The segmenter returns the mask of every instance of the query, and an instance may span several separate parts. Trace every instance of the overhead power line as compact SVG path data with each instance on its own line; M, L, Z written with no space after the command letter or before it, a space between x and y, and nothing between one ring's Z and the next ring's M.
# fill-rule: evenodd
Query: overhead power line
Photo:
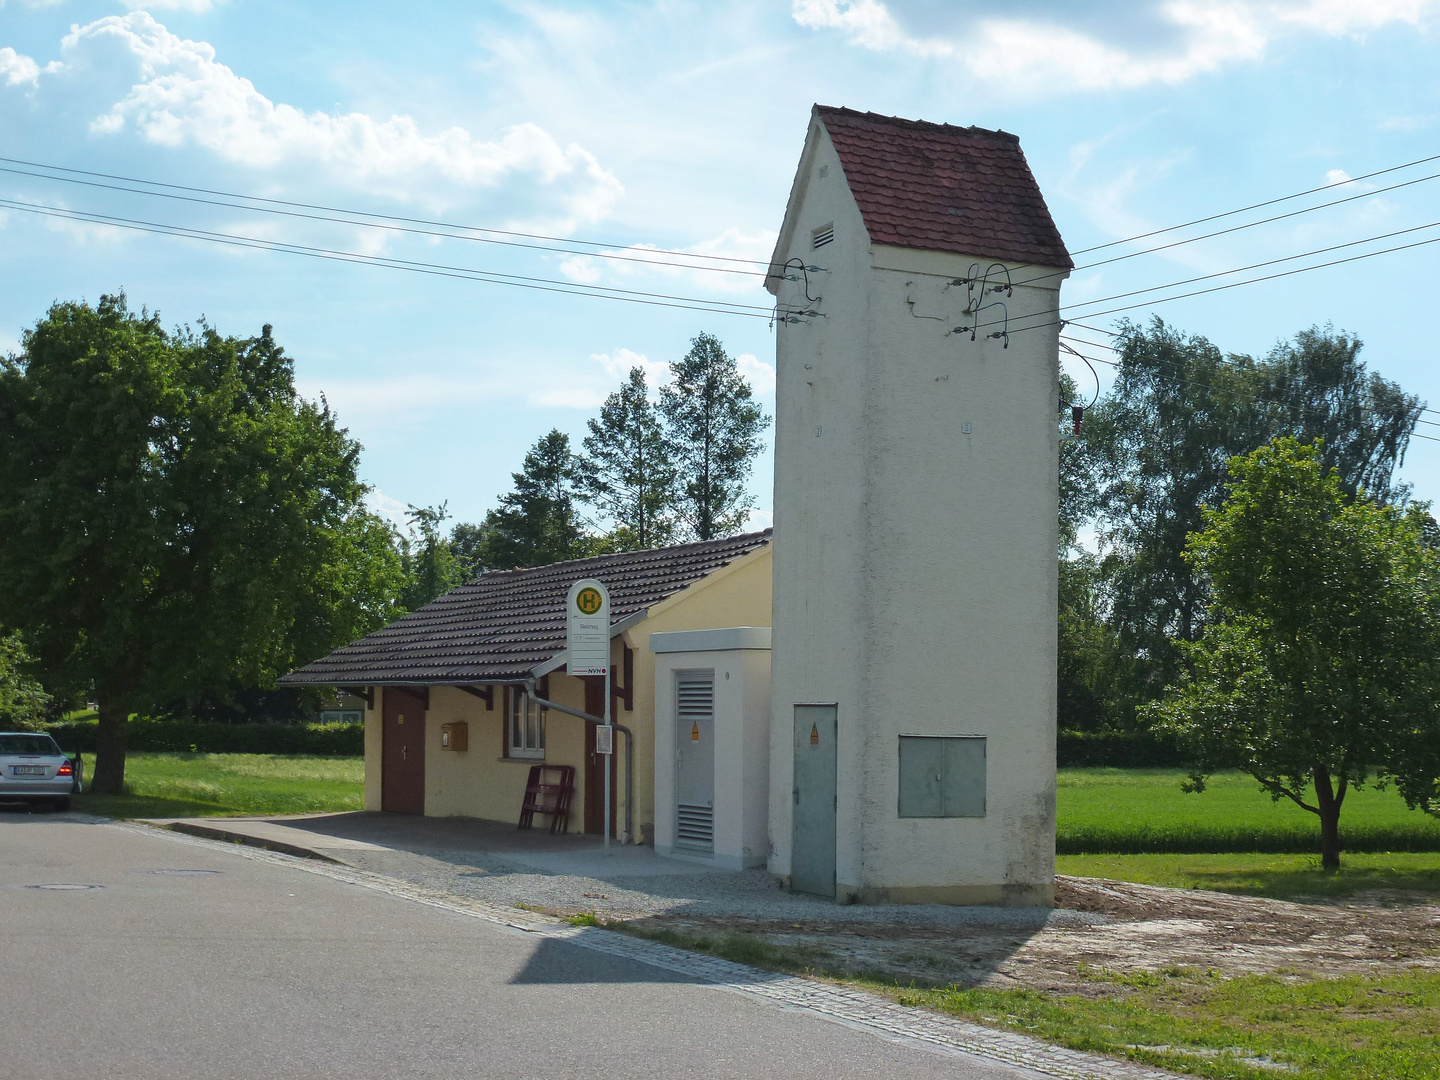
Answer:
M1194 219L1190 221L1079 250L1070 254L1084 254L1135 241L1251 211L1360 181L1434 161L1440 160L1440 155L1433 155L1405 163L1260 202L1239 208Z
M0 156L0 161L25 168L0 167L0 172L161 198L418 235L479 242L683 269L764 276L771 267L768 261L705 255L663 248L643 249L643 254L621 254L621 245L335 207L323 204L252 196L215 189L150 180ZM1 199L0 203L25 212L228 245L286 252L312 257L562 293L768 319L778 309L774 307L605 286L323 248L37 204ZM1251 211L1440 159L1435 155L1084 249L1075 254L1096 251ZM1432 223L1214 273L1081 302L1065 310L1081 309L1369 243L1440 225ZM1438 238L1100 311L1086 311L1084 318L1094 318L1252 284L1435 243ZM1437 173L1279 215L1076 267L1083 270L1288 218L1439 178ZM1009 333L1066 324L1113 337L1116 332L1068 319L1052 319L1048 322L1016 327ZM768 268L757 270L703 265L716 261ZM991 320L975 328L1006 325L1003 320ZM29 171L36 169L71 174L64 177ZM651 253L693 262L652 258Z
M589 296L626 302L742 316L770 320L773 316L773 307L583 284L555 279L529 277L476 269L307 246L255 237L209 231L5 199L0 199L0 206L43 216L82 221L135 231L193 239L229 246L275 251L334 261L404 270L417 273L573 295Z
M1421 247L1440 242L1440 236L1428 239L1294 269L1155 299L1092 312L1085 312L1083 318L1092 319L1187 298L1219 292L1329 267L1346 264L1397 252ZM1049 321L1011 328L1006 319L994 319L974 324L975 331L1004 325L1011 335L1031 330L1065 325L1069 321L1062 316L1056 317L1042 312L1016 318L1044 318ZM1118 295L1086 302L1087 305L1108 302L1131 294ZM1244 267L1226 273L1243 272ZM1372 236L1371 241L1382 238Z
M1010 282L1015 287L1066 277L1071 274L1160 252L1314 212L1433 180L1440 179L1440 173L1432 174L1278 215L1124 254L1075 266L1069 270L1054 270ZM1037 264L1027 263L1016 266L1013 270L1044 269ZM1116 241L1115 245L1130 241ZM1173 230L1167 229L1156 232L1167 232Z
M1432 222L1316 249L1301 253L1255 263L1227 270L1180 280L1161 285L1147 287L1067 306L1066 310L1073 308L1083 308L1151 292L1155 292L1200 282L1340 250L1433 228L1440 227L1440 220Z
M71 175L54 176L15 169L0 170L32 177L202 203L212 201L168 193L187 192L240 201L220 204L260 212L284 213L301 218L310 215L291 211L318 211L323 214L346 216L342 223L373 227L395 227L397 231L426 233L422 230L374 224L378 222L454 230L441 236L654 265L675 265L692 269L762 275L770 271L771 261L706 255L665 248L647 249L659 255L696 261L677 264L619 252L644 245L579 240L549 235L351 209L322 204L247 195L216 189L146 179L1 156L0 162ZM1071 254L1085 254L1233 216L1438 160L1440 155L1433 155L1364 174L1086 248ZM1440 177L1438 173L1269 218L1076 267L1076 271L1144 255L1368 197ZM699 264L721 262L766 268L763 270L735 270ZM165 190L157 191L84 181L79 176ZM522 243L517 240L537 240L561 247ZM488 239L497 236L517 238L516 242ZM466 233L485 233L484 237L462 235ZM291 208L290 212L271 209L277 207ZM1023 269L1034 264L1022 264L1015 269Z
M1067 352L1086 361L1092 361L1115 369L1121 365L1117 362L1082 353L1072 348L1066 348ZM1183 385L1207 389L1206 384L1189 379L1177 378L1173 380ZM1440 442L1440 437L1423 434L1412 430L1407 437ZM1086 344L1090 343L1061 335L1066 340ZM1159 361L1169 367L1178 368L1176 364ZM1433 424L1433 422L1420 419L1419 423ZM1234 366L1227 363L1224 366Z
M300 209L282 209L277 206L255 206L239 200L254 200L258 197L211 192L206 189L189 189L224 197L207 198L168 191L152 191L77 177L56 176L0 165L0 172L100 189L301 219L379 229L398 233L436 237L579 256L699 271L765 277L766 270L709 266L663 259L621 254L617 251L590 251L568 246L499 239L489 236L466 235L463 231L474 227L432 223L436 229L391 223L413 219L394 219L384 215L370 215L366 212L314 206L311 213ZM660 255L682 255L696 260L759 262L754 260L742 260L649 249ZM310 204L292 204L277 200L258 201L305 207ZM361 220L367 216L387 218L382 222ZM128 183L154 183L116 177ZM567 244L586 244L582 241L563 241ZM36 166L44 168L59 168L54 166Z

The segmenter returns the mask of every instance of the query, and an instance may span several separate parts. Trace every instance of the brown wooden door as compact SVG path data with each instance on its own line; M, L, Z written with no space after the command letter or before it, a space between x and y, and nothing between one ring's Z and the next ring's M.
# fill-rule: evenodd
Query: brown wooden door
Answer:
M596 753L595 726L586 721L585 798L584 829L587 834L603 834L604 776L604 756ZM604 677L584 677L585 689L584 711L594 716L603 716L604 704ZM616 755L612 753L609 757L611 774L611 802L610 807L611 835L616 837L616 810L618 798Z
M425 762L425 706L422 699L398 688L383 688L382 732L382 810L401 813L424 814Z

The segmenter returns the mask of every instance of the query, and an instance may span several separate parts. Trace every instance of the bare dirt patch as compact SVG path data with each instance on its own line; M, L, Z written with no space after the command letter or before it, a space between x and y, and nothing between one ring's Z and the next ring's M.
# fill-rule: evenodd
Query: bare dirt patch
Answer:
M1101 925L1048 925L1038 930L986 924L937 926L812 920L798 921L684 914L656 916L639 921L638 926L695 935L748 934L772 945L790 947L825 971L931 985L1043 990L1096 995L1107 993L1103 971L1118 975L1179 969L1215 971L1224 975L1275 974L1308 978L1440 968L1440 902L1435 898L1376 893L1343 901L1294 902L1097 879L1059 877L1056 906L1105 916Z

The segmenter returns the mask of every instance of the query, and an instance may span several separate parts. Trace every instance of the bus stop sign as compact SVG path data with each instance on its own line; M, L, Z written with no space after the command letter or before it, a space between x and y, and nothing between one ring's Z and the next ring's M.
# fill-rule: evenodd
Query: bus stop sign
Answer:
M582 579L571 585L567 600L567 674L579 676L600 676L608 674L610 658L610 607L608 591L603 583L595 579Z

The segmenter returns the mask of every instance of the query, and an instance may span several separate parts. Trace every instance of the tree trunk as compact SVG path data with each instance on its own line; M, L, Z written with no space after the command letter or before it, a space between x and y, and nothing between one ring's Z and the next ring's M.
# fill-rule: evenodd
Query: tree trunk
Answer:
M1321 828L1321 844L1322 868L1331 871L1339 871L1341 847L1338 825L1342 799L1336 797L1328 770L1318 766L1313 773Z
M120 795L123 791L126 751L126 728L128 717L128 708L117 694L102 692L100 697L97 730L97 750L90 790L98 794Z

